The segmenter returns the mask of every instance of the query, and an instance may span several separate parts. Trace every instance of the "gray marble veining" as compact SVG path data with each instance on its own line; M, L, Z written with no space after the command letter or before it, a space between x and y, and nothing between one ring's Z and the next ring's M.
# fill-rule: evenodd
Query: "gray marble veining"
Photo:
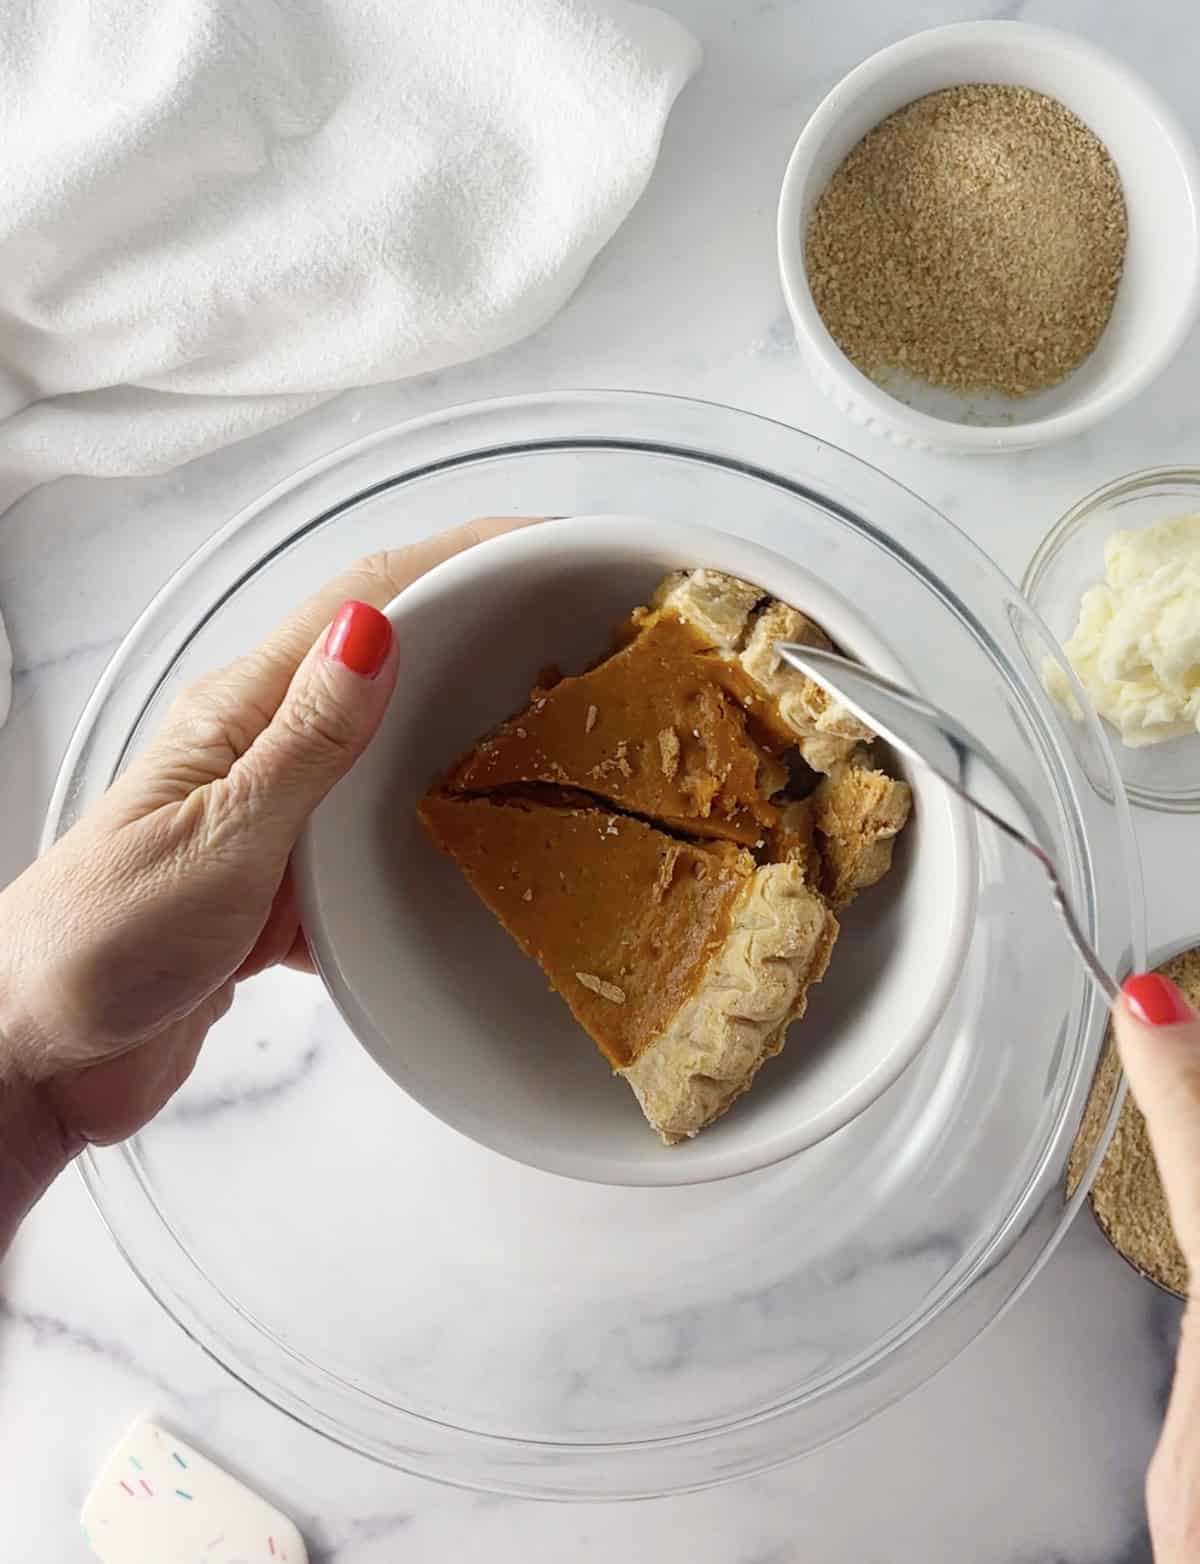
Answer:
M0 1324L7 1339L25 1343L26 1348L45 1354L53 1353L57 1364L69 1355L99 1358L159 1393L169 1391L169 1384L158 1375L148 1373L135 1350L126 1343L99 1335L92 1329L57 1315L20 1308L10 1303L0 1294Z

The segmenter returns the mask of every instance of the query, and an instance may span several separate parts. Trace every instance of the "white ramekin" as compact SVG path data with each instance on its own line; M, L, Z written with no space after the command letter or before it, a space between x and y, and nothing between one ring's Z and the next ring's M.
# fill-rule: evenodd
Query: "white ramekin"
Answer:
M818 106L795 145L783 182L778 215L778 253L782 284L802 355L823 390L856 422L903 445L953 452L1000 452L1033 447L1076 434L1113 412L1149 384L1179 349L1195 318L1200 291L1200 165L1188 136L1172 112L1124 65L1083 39L1052 29L1006 21L953 24L917 34L870 57L846 76ZM1018 402L937 393L892 395L854 367L826 329L810 293L805 268L805 235L811 211L831 176L858 141L888 115L925 94L955 85L985 83L1022 85L1055 98L1085 121L1107 146L1120 172L1127 204L1129 235L1124 273L1111 321L1093 355L1062 384Z

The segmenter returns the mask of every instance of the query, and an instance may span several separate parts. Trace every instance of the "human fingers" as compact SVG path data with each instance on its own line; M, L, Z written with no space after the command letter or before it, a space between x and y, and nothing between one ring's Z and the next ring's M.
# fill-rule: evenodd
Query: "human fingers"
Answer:
M1200 1017L1173 982L1159 974L1145 974L1129 979L1114 1013L1114 1026L1122 1058L1136 1101L1144 1114L1179 1242L1193 1274L1200 1275Z
M270 912L252 950L237 970L236 977L240 982L278 964L292 964L293 954L301 938L298 901L292 866L289 862L274 898ZM313 971L311 964L301 970Z
M540 517L481 518L404 548L369 555L293 611L259 645L229 665L201 678L173 705L157 735L110 791L102 811L119 822L132 819L166 803L177 802L202 785L225 774L268 726L303 658L343 602L358 601L380 608L431 569L483 541L535 523Z
M278 878L309 815L360 756L382 720L395 681L399 656L390 622L378 609L361 601L344 604L294 674L273 717L228 771L190 796L181 807L186 810L192 802L204 818L202 840L205 851L244 850L255 864L272 865Z
M247 963L271 920L296 837L308 815L359 756L382 719L396 675L398 653L388 619L369 604L346 604L297 670L270 724L226 774L111 830L95 819L80 823L0 899L0 999L17 1011L32 1074L41 1077L134 1048L182 1018ZM286 955L294 939L281 936L279 954Z
M1122 1059L1136 1099L1144 1114L1175 1231L1193 1278L1200 1272L1200 1017L1173 983L1157 973L1130 978L1114 1011L1114 1025ZM1194 1299L1185 1314L1168 1412L1147 1480L1147 1506L1156 1564L1190 1564L1200 1556L1200 1324Z

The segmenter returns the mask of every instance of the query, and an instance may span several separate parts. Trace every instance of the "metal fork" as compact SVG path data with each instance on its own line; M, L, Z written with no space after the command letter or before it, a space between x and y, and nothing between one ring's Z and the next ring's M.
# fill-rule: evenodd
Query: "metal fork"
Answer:
M979 793L982 779L1000 786L1016 806L1017 814L1047 841L1051 839L1038 807L1022 784L981 745L955 718L889 680L836 654L804 645L780 642L774 648L784 661L829 692L853 714L907 757L927 768L1005 834L1032 854L1048 876L1054 901L1085 968L1110 1004L1118 1000L1120 989L1087 938L1071 904L1055 861L1034 836L1005 817Z

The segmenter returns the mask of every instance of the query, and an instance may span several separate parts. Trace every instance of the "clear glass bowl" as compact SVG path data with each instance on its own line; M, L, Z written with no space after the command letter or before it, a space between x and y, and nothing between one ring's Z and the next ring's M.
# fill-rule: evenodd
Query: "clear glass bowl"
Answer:
M835 1437L931 1376L998 1315L1049 1254L1084 1194L1066 1195L1065 1168L1099 1056L1106 1014L1068 948L1036 865L980 826L974 923L957 985L933 1036L909 1070L862 1116L823 1143L773 1168L704 1186L631 1190L569 1182L507 1161L456 1134L388 1085L313 982L273 973L246 985L176 1101L132 1143L84 1156L82 1174L122 1251L177 1322L233 1375L307 1426L387 1464L459 1484L543 1498L619 1498L675 1492L761 1471ZM465 407L376 436L306 470L229 523L167 586L131 632L90 701L62 768L46 838L66 830L144 739L180 683L249 646L288 607L355 557L483 512L647 514L720 526L795 556L847 596L904 655L918 685L965 718L1034 794L1084 925L1112 971L1144 966L1140 884L1127 810L1098 723L1064 724L1037 673L1053 643L1012 585L971 542L913 494L832 446L782 426L714 405L619 393L574 393ZM804 1026L821 1027L823 993Z
M1116 530L1139 530L1172 517L1200 513L1200 468L1166 467L1141 471L1114 480L1081 499L1053 527L1028 565L1021 590L1061 643L1075 630L1082 593L1104 579L1104 544ZM1113 745L1118 767L1130 799L1141 807L1183 814L1200 809L1200 737L1199 733L1144 748L1129 748L1115 740Z

